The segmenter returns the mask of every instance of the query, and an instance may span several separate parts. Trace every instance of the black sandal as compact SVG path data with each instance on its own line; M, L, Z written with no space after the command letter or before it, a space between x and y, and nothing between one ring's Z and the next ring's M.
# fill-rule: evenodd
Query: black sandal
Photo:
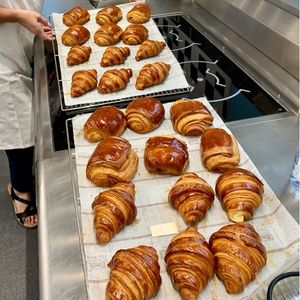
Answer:
M25 200L16 195L13 188L11 184L9 184L7 188L8 195L9 195L12 201L14 208L15 216L17 221L22 227L31 229L37 227L37 223L32 225L28 225L24 224L25 217L26 218L37 214L37 211L35 199L29 200ZM26 209L22 212L17 214L17 210L15 205L15 201L18 201L22 203L27 205Z

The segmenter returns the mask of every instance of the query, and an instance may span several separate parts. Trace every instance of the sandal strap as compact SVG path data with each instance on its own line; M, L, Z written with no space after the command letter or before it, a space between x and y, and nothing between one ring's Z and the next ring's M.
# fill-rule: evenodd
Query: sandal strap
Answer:
M26 218L37 214L37 208L35 207L30 207L28 206L24 211L20 213L16 213L16 216L23 225Z
M34 199L28 200L23 199L18 196L14 191L13 187L11 185L11 196L13 200L18 201L24 204L25 204L29 207L36 208L36 204Z

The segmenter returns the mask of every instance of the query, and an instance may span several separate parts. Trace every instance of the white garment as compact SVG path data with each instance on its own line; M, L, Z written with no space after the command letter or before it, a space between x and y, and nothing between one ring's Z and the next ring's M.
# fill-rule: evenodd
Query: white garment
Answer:
M34 133L33 89L32 70L31 65L33 57L33 47L34 35L25 28L16 23L0 23L0 35L1 39L0 46L0 149L5 150L11 149L26 148L34 145L35 138ZM40 12L42 7L42 0L0 0L0 6L11 8L16 8L32 10Z

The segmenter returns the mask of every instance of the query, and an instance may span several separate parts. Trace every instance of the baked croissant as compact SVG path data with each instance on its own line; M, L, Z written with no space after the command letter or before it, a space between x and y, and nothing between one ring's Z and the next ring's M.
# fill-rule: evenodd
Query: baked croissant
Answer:
M229 170L224 173L217 179L216 186L216 193L221 202L223 208L227 213L230 220L234 222L242 222L251 219L253 215L255 210L258 208L262 201L263 192L264 192L263 184L254 174L247 170L240 168L234 168Z
M158 55L161 51L165 48L166 44L165 42L151 40L147 40L143 42L139 48L135 57L136 61L138 61L151 57Z
M129 80L132 75L132 70L130 69L111 69L113 70L106 71L100 79L97 90L101 93L109 93L118 91L124 89L129 81Z
M92 204L92 209L94 213L94 227L95 229L97 242L101 244L105 244L109 242L113 237L127 225L131 224L135 219L137 211L134 203L135 189L133 183L117 183L109 189L99 194L94 200Z
M116 23L122 19L122 12L120 8L114 5L110 5L100 10L96 15L96 21L99 25L103 25L106 23Z
M201 150L201 156L203 165L207 170L212 171L223 172L238 165L240 161L240 157L238 145L234 137L229 134L224 130L219 128L210 128L204 132L201 138L200 148Z
M122 38L124 43L130 45L136 45L140 44L148 38L148 31L146 27L142 25L136 24L134 25L129 25L125 30Z
M97 71L94 69L90 69L88 70L81 70L77 71L72 75L71 92L71 97L78 97L96 88L97 84Z
M67 65L69 66L78 65L87 61L88 61L92 50L91 47L87 46L83 46L77 45L76 46L72 46L69 51L67 57Z
M126 59L129 55L130 53L130 49L127 47L107 47L104 53L103 54L100 64L102 67L106 67L111 66L123 64Z
M148 4L136 4L127 14L127 20L131 23L139 24L147 22L150 18L151 14L151 10Z
M266 264L267 258L266 250L261 242L261 238L252 225L245 223L235 223L237 224L226 225L211 235L209 242L210 248L214 255L216 266L216 272L219 278L223 281L225 288L228 293L239 293L243 291L247 284L255 279L256 275Z
M104 46L110 46L114 44L115 44L121 40L123 32L121 28L117 25L113 23L106 23L102 26L95 32L94 37L94 41L97 45Z
M119 299L130 300L147 300L155 297L159 290L161 284L160 269L157 252L153 247L144 245L124 250L118 250L112 258L108 265L111 270L109 280L106 289L106 300L115 300Z
M204 238L195 228L190 227L173 237L167 249L165 257L165 261L167 265L167 270L172 280L172 283L179 292L182 300L196 300L199 294L203 291L214 274L214 257L209 248L207 243Z
M188 153L187 146L184 142L177 139L173 137L167 136L157 136L149 138L146 142L144 153L144 162L147 169L150 173L162 174L181 175L187 167L189 162L189 158Z
M125 116L123 112L117 108L112 106L105 106L99 108L94 112L93 112L84 125L83 132L85 137L88 141L93 143L95 142L99 142L106 138L110 136L121 136L126 128L126 121Z
M163 62L155 62L153 63L144 65L142 69L140 71L137 77L135 87L136 85L136 89L141 90L151 86L156 85L162 82L168 75L171 66L170 65Z
M78 6L76 7L75 7L63 14L63 22L66 26L81 25L87 22L90 18L89 12L83 7L79 6Z
M162 104L158 99L150 97L143 97L134 100L130 103L126 109L125 114L127 120L127 124L129 128L135 132L140 133L147 133L152 131L158 127L161 123L164 117L165 113L164 108Z
M169 201L176 210L180 213L184 220L186 224L190 226L194 226L205 217L208 210L211 206L214 200L214 192L212 188L204 179L200 178L197 174L193 173L185 173L179 178L175 184L171 189L168 197Z
M86 169L86 175L88 179L98 186L111 186L118 183L130 182L137 170L138 164L138 156L132 148L130 143L125 139L119 137L115 137L111 136L106 138L100 143L99 143L89 159Z
M172 122L174 130L186 136L199 136L212 125L213 117L210 112L203 103L196 100L188 100L180 99L173 103L172 108L171 106L170 113Z
M90 33L88 29L81 25L76 25L69 27L62 35L61 40L64 46L71 46L80 45L86 42L90 37Z

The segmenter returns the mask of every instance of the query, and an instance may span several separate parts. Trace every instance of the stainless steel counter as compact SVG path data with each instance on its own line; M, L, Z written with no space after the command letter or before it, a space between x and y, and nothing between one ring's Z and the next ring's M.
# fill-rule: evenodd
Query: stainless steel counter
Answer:
M75 210L74 199L71 177L70 157L68 151L53 151L51 141L51 131L47 84L46 68L43 53L43 44L41 40L37 40L35 47L35 95L37 118L36 172L37 176L37 193L39 201L39 251L40 273L40 299L87 299L87 294L84 276ZM299 118L294 112L229 123L227 125L273 190L294 217L298 220L299 200L295 198L288 188L289 179L294 157L299 140ZM182 8L181 4L187 1L164 1L164 6L157 6L158 2L152 1L153 10L161 13L173 11L175 6L179 12ZM274 66L268 61L268 66L274 70ZM256 59L263 61L262 57L257 56ZM190 4L189 13L193 10ZM68 1L70 7L74 5ZM81 3L87 4L86 0Z

